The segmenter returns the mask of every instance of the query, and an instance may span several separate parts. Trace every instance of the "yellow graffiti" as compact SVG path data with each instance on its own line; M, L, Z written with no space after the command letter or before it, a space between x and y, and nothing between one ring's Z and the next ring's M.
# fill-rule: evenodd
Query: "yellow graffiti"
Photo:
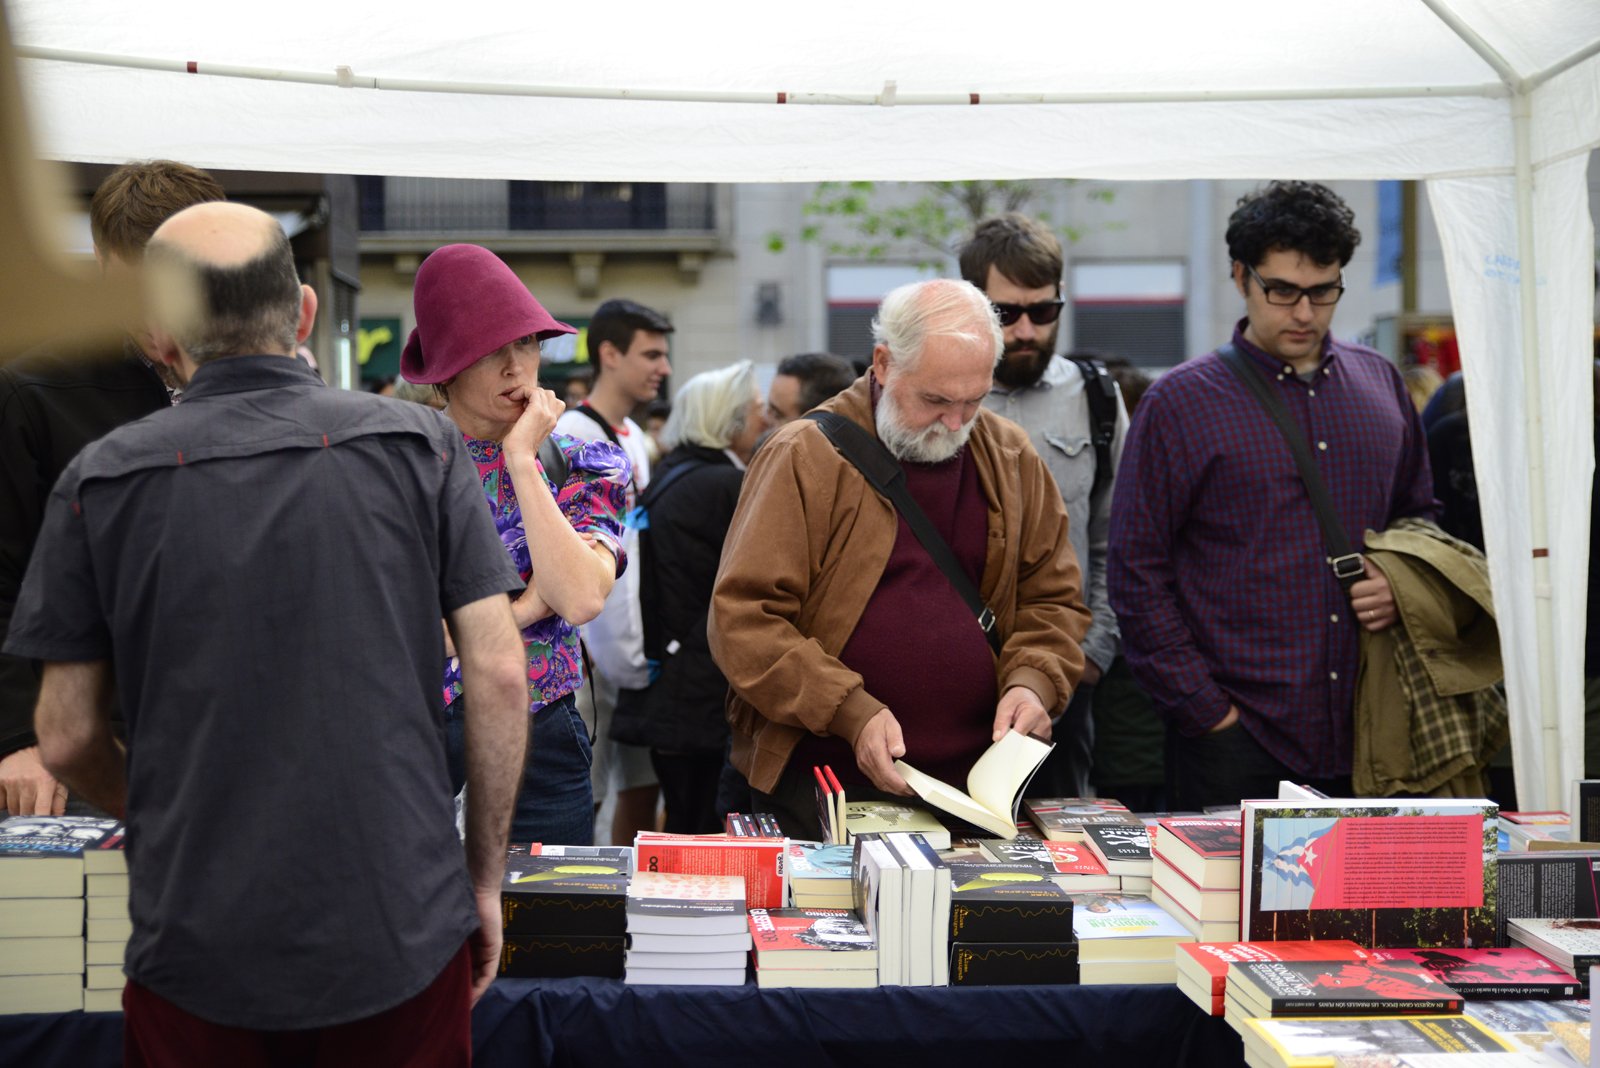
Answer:
M388 325L383 325L371 330L365 329L359 329L358 348L358 360L361 365L367 364L376 348L386 344L393 340L395 335Z

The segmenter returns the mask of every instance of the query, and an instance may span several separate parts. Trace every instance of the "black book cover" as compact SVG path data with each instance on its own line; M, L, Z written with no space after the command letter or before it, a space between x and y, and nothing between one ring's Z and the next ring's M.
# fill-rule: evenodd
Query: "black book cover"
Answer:
M1497 899L1495 945L1501 947L1510 945L1505 924L1509 918L1600 918L1600 853L1572 851L1534 851L1499 854L1497 865Z
M629 874L626 866L603 858L547 856L511 856L502 887L502 911L505 937L557 935L622 936L626 929L625 905Z
M951 986L1076 984L1079 980L1078 945L1074 941L1028 943L957 943L952 946L949 973Z
M625 963L625 940L622 936L564 935L509 936L503 943L499 975L507 977L520 978L559 978L582 977L623 978Z
M1068 941L1072 939L1072 900L1069 892L1036 870L1025 866L951 861L951 942L1020 943Z

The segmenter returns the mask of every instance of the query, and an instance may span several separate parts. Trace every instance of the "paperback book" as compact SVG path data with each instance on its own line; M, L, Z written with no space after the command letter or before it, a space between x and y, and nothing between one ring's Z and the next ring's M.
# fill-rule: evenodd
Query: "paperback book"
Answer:
M1247 1060L1254 1054L1258 1063L1289 1068L1332 1068L1334 1056L1360 1053L1397 1055L1434 1053L1502 1052L1510 1049L1506 1042L1471 1018L1459 1015L1448 1016L1405 1016L1244 1019L1242 1029Z
M851 868L853 851L847 845L821 845L817 843L791 840L789 844L788 864L791 902L795 908L852 908Z
M737 934L746 931L745 887L738 876L665 873L648 871L636 872L627 886L626 912L627 932L694 935Z
M965 792L917 770L902 760L895 760L895 766L907 783L925 802L1003 840L1017 836L1016 814L1025 787L1053 747L1049 742L1011 729L979 757L968 774Z
M1494 945L1507 946L1506 921L1510 918L1600 918L1600 853L1577 851L1554 852L1504 853L1498 858L1496 876L1498 910Z
M84 896L84 876L91 868L90 856L96 854L92 867L97 872L126 873L122 844L125 832L121 821L86 817L12 816L0 821L0 898L68 898Z
M1082 842L1050 841L1020 834L1014 839L987 839L980 842L980 851L984 856L998 864L1020 866L1033 869L1072 892L1115 891L1121 889L1120 877L1109 873L1092 852Z
M623 978L626 940L620 935L547 934L506 937L502 946L499 975L516 978L560 978L583 977Z
M869 931L852 909L754 909L749 912L748 919L757 970L784 971L792 970L827 971L877 970L877 947Z
M1466 999L1493 1000L1532 998L1567 998L1581 996L1583 990L1577 978L1534 951L1522 947L1488 948L1375 949L1369 951L1374 962L1407 961L1422 966Z
M1076 984L1079 980L1078 945L1073 941L1035 943L954 943L951 948L949 973L951 986Z
M1235 998L1254 1016L1282 1016L1440 1014L1461 1012L1462 997L1433 976L1430 970L1414 962L1397 960L1382 961L1375 954L1363 960L1316 961L1240 961L1229 966L1227 996Z
M1210 889L1238 889L1240 885L1241 834L1239 820L1204 818L1175 818L1158 821L1152 835L1152 849L1155 856L1180 873L1192 883Z
M1241 941L1346 938L1366 946L1419 947L1491 944L1495 933L1497 808L1491 801L1442 799L1392 800L1315 799L1302 801L1245 801L1243 808Z
M930 811L907 803L871 800L860 800L846 802L845 821L848 841L859 835L901 832L922 834L934 849L942 851L950 848L951 836L947 827Z
M780 908L787 905L788 895L786 858L788 849L787 838L731 838L721 835L682 835L640 831L635 838L635 867L637 871L684 874L734 876L743 880L747 896L747 908Z
M1175 947L1180 943L1196 941L1192 934L1149 898L1135 895L1087 894L1074 896L1073 931L1080 944L1080 962L1087 963L1098 961L1135 961L1158 960L1170 963L1175 976Z
M1580 984L1587 985L1590 969L1600 958L1600 920L1569 918L1513 918L1508 921L1508 934L1513 943L1528 948L1545 957L1576 977Z
M1034 798L1023 800L1023 810L1045 839L1055 841L1083 841L1083 827L1092 824L1115 824L1127 826L1142 826L1142 822L1123 805L1114 799L1090 798Z
M951 861L948 865L951 875L950 941L966 943L1025 943L1066 941L1073 937L1074 902L1072 895L1041 872L1026 866Z
M593 857L550 855L530 855L525 848L510 855L502 885L502 916L505 938L573 935L621 937L625 930L625 905L629 878L627 862Z
M1348 940L1317 941L1197 943L1178 945L1177 967L1179 974L1188 976L1209 993L1220 996L1225 992L1225 980L1232 964L1245 961L1357 961L1365 959L1369 951Z
M1109 873L1121 876L1152 876L1152 860L1149 834L1144 826L1135 827L1110 824L1089 825L1085 829L1086 844Z

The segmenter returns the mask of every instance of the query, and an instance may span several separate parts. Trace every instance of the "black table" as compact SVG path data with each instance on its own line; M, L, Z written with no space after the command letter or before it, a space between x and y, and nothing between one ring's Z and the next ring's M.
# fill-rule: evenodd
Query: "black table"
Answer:
M1156 1068L1241 1068L1241 1041L1221 1019L1204 1015L1173 986L926 988L891 987L868 990L759 990L755 987L632 987L606 979L500 980L494 984L473 1012L475 1064L489 1068L642 1064L647 1068L744 1064L765 1068L914 1064L916 1068L1024 1068L1024 1056L1054 1068L1078 1064ZM0 1064L12 1068L112 1068L120 1063L121 1017L116 1014L0 1016Z

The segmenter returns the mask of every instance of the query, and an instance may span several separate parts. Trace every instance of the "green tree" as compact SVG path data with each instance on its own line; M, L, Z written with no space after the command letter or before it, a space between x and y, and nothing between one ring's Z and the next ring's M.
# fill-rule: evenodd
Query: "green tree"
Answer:
M1053 229L1069 245L1082 239L1087 229L1053 220L1049 211L1029 208L1049 200L1051 193L1078 182L1074 179L1049 180L983 180L916 183L820 182L802 208L806 221L798 234L802 241L823 243L830 256L878 261L909 245L932 255L917 266L941 267L979 220L1007 211L1026 211ZM1103 187L1087 191L1088 200L1105 205L1114 201L1114 191ZM781 253L788 245L787 235L775 231L768 235L768 250ZM1118 224L1107 221L1103 226L1114 229Z

